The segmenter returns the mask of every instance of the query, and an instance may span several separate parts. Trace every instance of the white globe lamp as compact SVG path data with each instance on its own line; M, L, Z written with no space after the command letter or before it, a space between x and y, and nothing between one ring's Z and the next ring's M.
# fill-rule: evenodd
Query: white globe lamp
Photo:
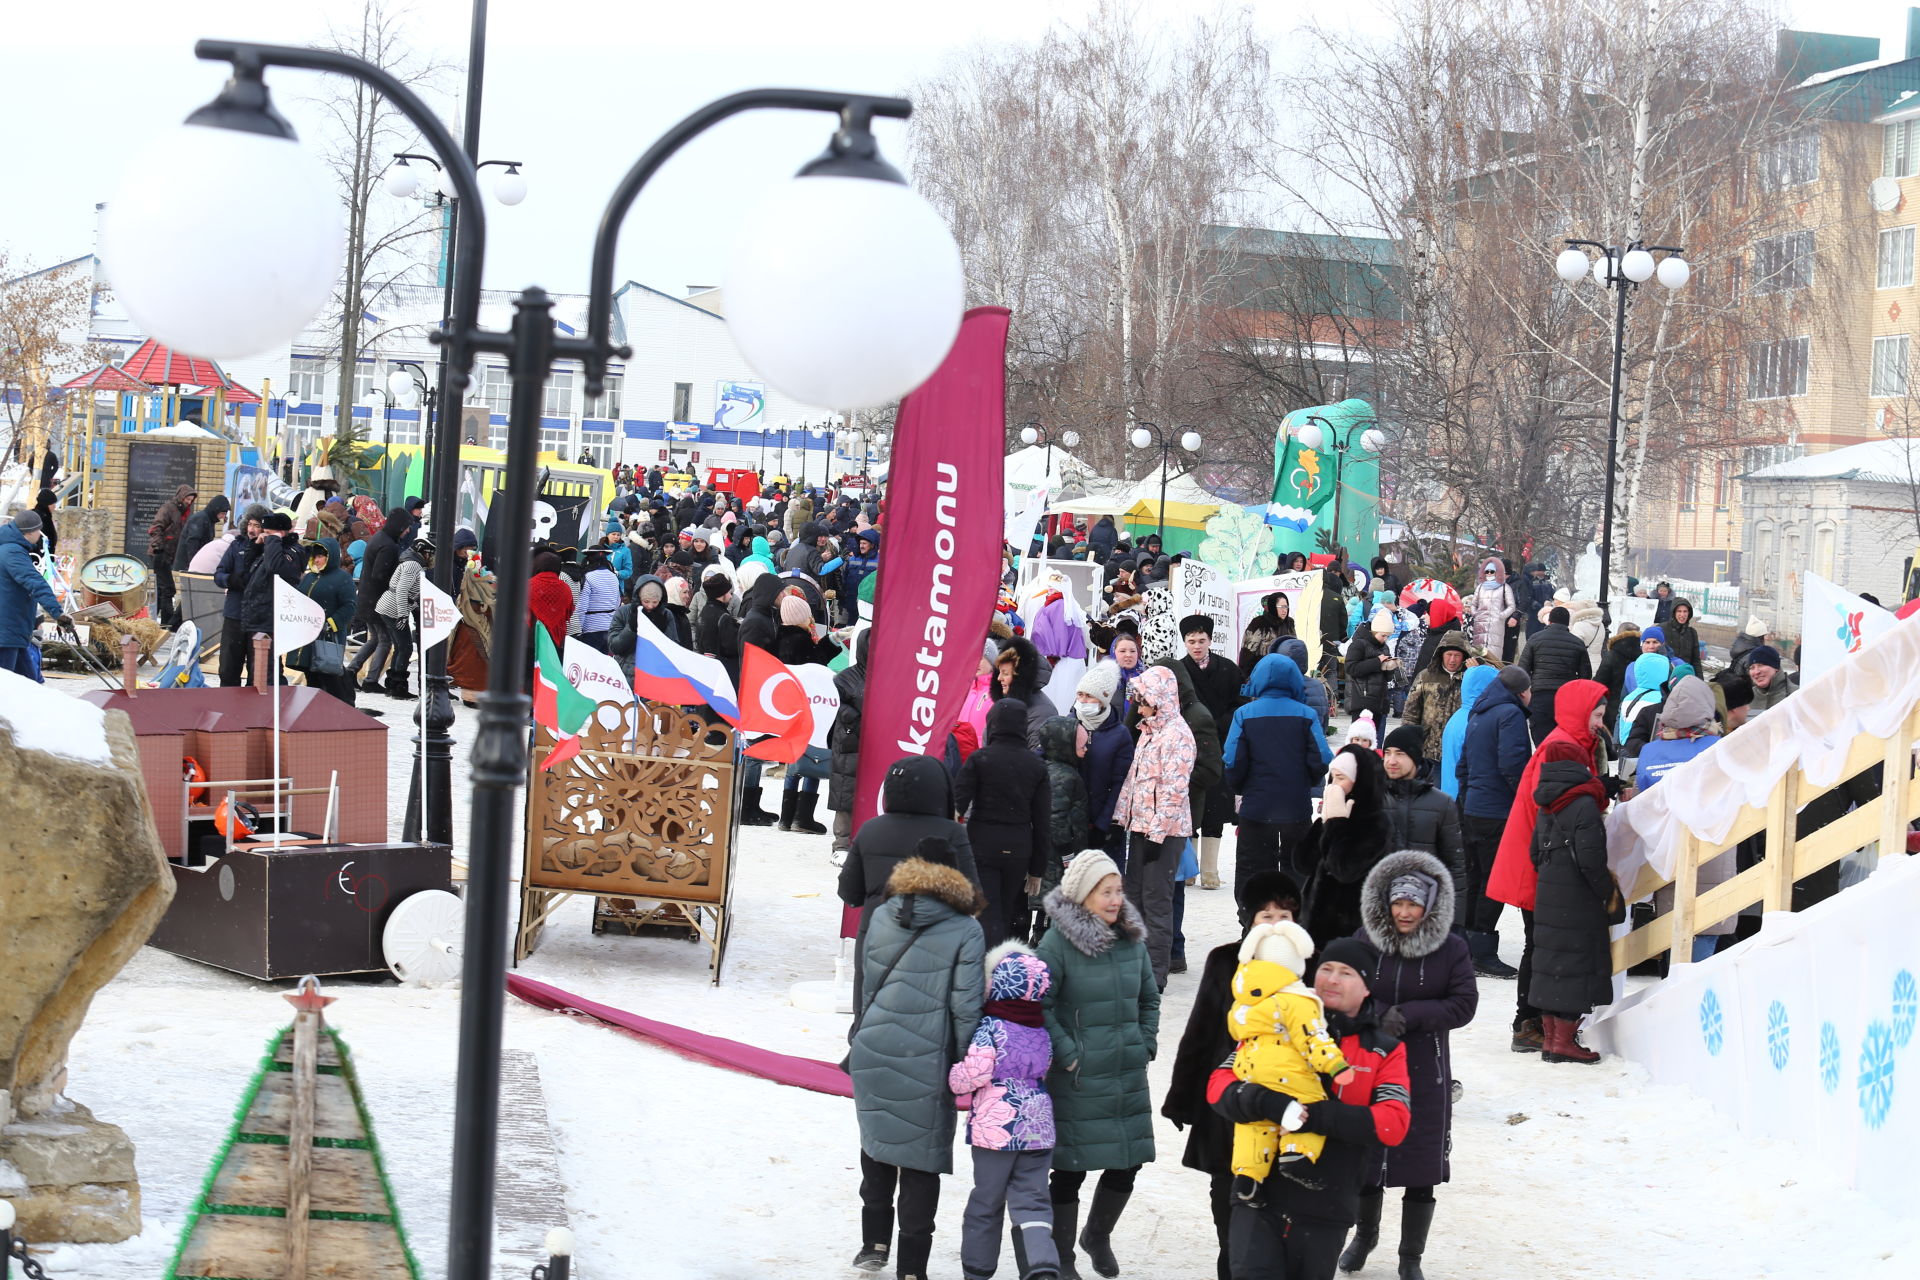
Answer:
M1076 431L1068 430L1062 437L1062 444L1069 449L1077 446L1080 442L1080 436Z
M1144 428L1136 428L1129 434L1129 441L1134 448L1141 449L1149 447L1153 442L1154 438L1151 432Z
M385 187L389 194L397 198L410 198L416 194L420 185L418 172L410 167L405 161L400 161L388 170L384 182Z
M1378 429L1369 429L1362 434L1360 441L1362 449L1369 453L1378 453L1383 449L1386 442L1386 435Z
M1321 448L1324 438L1323 432L1318 423L1308 422L1301 425L1297 433L1297 438L1302 447L1317 450Z
M1603 286L1611 285L1610 264L1612 260L1607 256L1603 255L1592 262L1592 275L1595 282Z
M406 408L415 407L418 399L418 388L412 376L405 369L396 369L388 376L387 385L394 402Z
M803 403L865 408L890 403L920 386L942 364L958 333L965 297L959 250L942 218L878 153L869 132L838 132L827 154L806 165L795 179L760 202L743 226L725 282L729 326L742 355L770 384Z
M1576 285L1587 275L1590 266L1587 254L1578 248L1569 247L1561 252L1556 259L1555 269L1559 277L1569 285Z
M528 188L525 177L521 175L517 166L510 166L494 180L494 194L497 201L506 206L518 206L526 197Z
M1660 261L1656 274L1659 283L1669 289L1677 289L1686 285L1690 279L1691 272L1690 265L1685 259L1677 256L1668 256Z
M1643 249L1636 248L1628 251L1621 260L1621 270L1627 279L1635 283L1642 283L1654 277L1656 264L1652 254Z
M1188 452L1197 452L1202 444L1201 436L1195 431L1186 431L1180 438L1181 447Z
M1039 439L1039 432L1034 426L1026 426L1021 430L1020 437L1023 443L1030 446L1036 444Z
M237 359L265 352L293 341L333 295L343 255L343 212L332 175L319 159L301 147L290 125L272 109L263 82L236 76L214 102L194 113L181 128L157 139L136 159L103 217L101 257L116 294L139 329L182 353L216 359ZM245 174L259 189L274 193L273 208L264 213L251 201L206 199L205 173Z

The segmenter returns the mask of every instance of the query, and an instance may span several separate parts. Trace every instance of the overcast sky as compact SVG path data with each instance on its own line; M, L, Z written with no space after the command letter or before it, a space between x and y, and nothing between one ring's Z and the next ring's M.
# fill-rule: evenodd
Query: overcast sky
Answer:
M1023 41L1087 11L1092 0L567 0L491 0L481 156L524 161L531 194L515 209L491 204L486 285L583 291L598 213L625 168L663 129L704 101L744 88L776 84L892 94L979 41ZM203 35L303 44L321 38L328 24L356 21L360 0L88 0L80 5L13 5L0 55L0 133L8 174L0 241L14 257L44 265L91 251L95 203L109 198L131 153L214 95L225 73L191 57L192 40ZM821 150L829 131L823 119L762 112L720 125L668 165L639 201L623 235L618 274L677 294L687 285L719 283L737 221L756 197ZM459 121L471 0L414 0L407 8L412 40L455 66L441 101L449 119ZM1863 0L1796 0L1787 8L1794 26L1882 37L1884 55L1902 51L1906 7ZM315 137L309 73L274 72L268 77L278 105L308 140ZM1263 27L1282 42L1303 9L1291 0L1263 0L1255 8ZM1138 0L1144 21L1212 11L1211 0ZM210 182L209 199L248 199L271 218L274 193ZM905 169L901 127L882 122L882 146Z

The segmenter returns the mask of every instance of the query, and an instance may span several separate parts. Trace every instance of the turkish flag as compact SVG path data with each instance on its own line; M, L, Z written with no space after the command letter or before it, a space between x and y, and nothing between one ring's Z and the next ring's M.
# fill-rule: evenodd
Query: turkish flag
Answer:
M791 764L804 754L811 738L813 713L811 699L797 676L783 663L757 645L744 644L738 696L740 711L739 727L743 732L769 734L744 749L746 756Z

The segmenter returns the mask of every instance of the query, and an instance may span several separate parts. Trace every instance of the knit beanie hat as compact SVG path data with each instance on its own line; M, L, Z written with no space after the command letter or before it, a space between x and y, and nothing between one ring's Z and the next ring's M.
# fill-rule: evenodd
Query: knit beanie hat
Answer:
M16 514L12 520L13 525L23 533L29 533L43 529L43 518L36 512L30 509L25 509Z
M1757 665L1761 665L1776 669L1780 668L1782 664L1780 651L1775 647L1767 645L1760 645L1749 651L1747 665L1751 667Z
M1378 744L1379 738L1376 724L1370 710L1363 710L1353 721L1349 733L1349 741L1360 740L1370 747Z
M1120 673L1118 665L1111 661L1101 661L1089 667L1076 685L1075 692L1090 694L1098 698L1104 708L1110 708L1120 682Z
M1088 849L1075 856L1065 869L1060 888L1063 897L1077 904L1082 904L1107 875L1120 875L1120 869L1107 854L1097 849Z
M1391 633L1394 628L1393 614L1389 609L1382 607L1374 612L1371 619L1370 628L1377 636Z
M983 660L990 666L997 662L999 652L998 645L990 636L984 643L983 650Z
M1665 643L1666 638L1662 627L1656 625L1644 629L1641 634L1642 644L1650 640Z
M1531 682L1529 674L1519 666L1511 664L1501 668L1496 678L1501 685L1516 696L1530 688Z
M1366 941L1358 937L1347 936L1334 939L1326 943L1319 953L1318 959L1320 963L1339 963L1354 969L1369 985L1373 981L1380 958L1379 952Z
M783 625L802 627L810 627L813 621L812 610L806 599L799 595L787 595L782 599L780 609L780 620Z
M1389 891L1388 903L1407 901L1420 905L1423 910L1431 911L1438 895L1439 884L1433 877L1417 871L1409 871L1393 878Z
M1388 733L1383 744L1383 749L1397 749L1410 757L1417 762L1422 759L1425 742L1425 731L1418 726L1402 724Z
M1310 934L1297 923L1286 921L1275 923L1254 925L1242 941L1238 954L1242 964L1256 959L1275 964L1297 976L1304 974L1307 961L1314 951L1314 943Z

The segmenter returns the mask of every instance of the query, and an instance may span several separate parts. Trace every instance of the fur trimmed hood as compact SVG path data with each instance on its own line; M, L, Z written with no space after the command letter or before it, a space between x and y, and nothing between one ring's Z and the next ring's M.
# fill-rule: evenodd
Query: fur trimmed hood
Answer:
M979 915L986 905L984 899L969 879L957 869L920 858L909 858L896 866L887 882L886 893L889 898L903 895L928 897L945 904L961 915L971 917ZM910 904L905 904L902 912L910 910Z
M1446 941L1454 919L1455 907L1452 875L1444 864L1433 855L1417 850L1402 850L1385 856L1368 874L1362 890L1360 906L1364 931L1371 942L1385 955L1414 959L1430 955ZM1434 905L1410 934L1399 935L1392 920L1390 895L1394 879L1413 872L1432 878L1438 886Z
M1070 901L1057 887L1046 895L1043 906L1053 925L1075 949L1090 957L1102 955L1113 946L1116 937L1145 943L1147 929L1130 899L1124 899L1117 924L1110 928L1081 904Z

